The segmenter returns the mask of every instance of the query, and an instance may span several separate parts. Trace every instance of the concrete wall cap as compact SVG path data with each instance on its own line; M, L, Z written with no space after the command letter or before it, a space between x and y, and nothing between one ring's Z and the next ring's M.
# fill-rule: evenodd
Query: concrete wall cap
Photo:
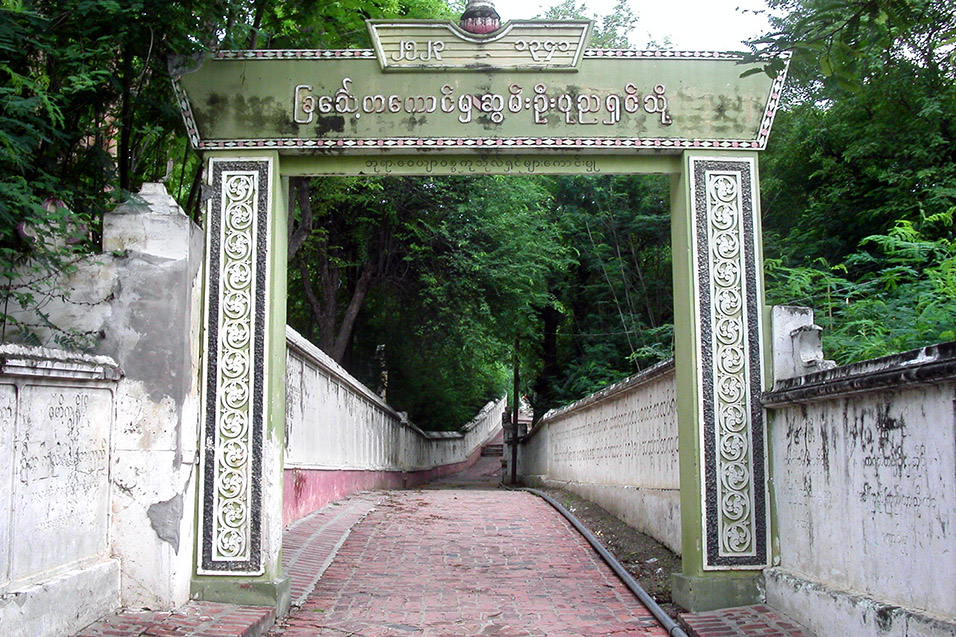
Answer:
M482 422L486 413L496 405L496 401L488 402L472 420L456 430L439 432L423 430L409 420L407 412L399 412L386 403L383 399L351 375L327 354L306 339L290 326L286 326L287 346L312 364L321 369L330 376L385 412L400 423L425 439L460 439Z
M50 360L117 367L119 366L113 358L103 355L95 355L52 348L34 347L7 343L9 344L0 344L0 358L5 359L15 358L37 360Z
M541 424L547 421L552 421L586 407L609 399L621 393L635 390L640 387L662 376L674 373L674 359L669 359L658 363L649 368L602 389L579 400L559 408L549 410L534 428L531 433L535 432Z
M14 344L1 344L0 349L0 373L10 376L52 377L78 379L90 379L117 380L124 375L118 364L110 356L94 355L42 347L31 347Z
M956 341L939 344L838 367L778 381L772 391L763 394L764 407L781 407L791 403L827 399L857 393L865 393L889 388L898 389L913 385L944 382L956 380Z

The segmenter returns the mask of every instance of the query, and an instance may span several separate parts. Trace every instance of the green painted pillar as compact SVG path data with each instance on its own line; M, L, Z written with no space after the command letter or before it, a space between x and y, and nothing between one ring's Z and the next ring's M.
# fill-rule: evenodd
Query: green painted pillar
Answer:
M208 152L206 156L207 203L202 398L202 427L195 578L192 585L192 597L212 601L272 606L281 614L289 608L289 581L281 574L283 436L284 416L286 261L286 190L279 174L279 156L274 151Z
M672 180L672 242L674 255L676 359L681 485L683 572L675 575L672 588L675 601L693 612L754 603L760 601L760 570L767 566L769 548L764 416L759 399L764 386L762 261L756 152L688 151L683 154L682 172Z

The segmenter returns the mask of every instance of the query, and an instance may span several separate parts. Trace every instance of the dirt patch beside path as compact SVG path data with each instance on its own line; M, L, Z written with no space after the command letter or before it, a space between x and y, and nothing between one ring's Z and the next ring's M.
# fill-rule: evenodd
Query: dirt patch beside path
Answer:
M685 611L672 602L670 581L672 573L681 571L681 558L653 538L634 529L596 504L566 490L554 488L539 488L567 509L584 524L618 560L648 594L676 621L678 613Z

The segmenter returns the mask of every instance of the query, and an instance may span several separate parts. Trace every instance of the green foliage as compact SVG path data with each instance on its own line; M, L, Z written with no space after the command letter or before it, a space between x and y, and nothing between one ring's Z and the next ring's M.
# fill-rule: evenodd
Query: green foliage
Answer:
M56 282L58 274L83 253L96 246L100 214L144 179L161 177L167 170L168 146L181 125L166 72L167 54L191 52L197 45L192 36L202 18L177 3L121 2L104 0L6 2L0 12L0 176L0 267L5 277L3 308L3 339L19 330L18 339L32 338L7 314L12 305L34 308L43 323L42 298L64 294ZM77 346L77 340L63 332L62 345Z
M344 364L373 387L381 385L376 353L384 345L390 402L422 426L441 429L457 427L485 402L510 386L512 354L517 343L523 392L531 397L536 413L581 397L671 355L673 339L669 233L668 181L658 177L611 176L607 177L500 177L382 180L325 180L314 189L313 208L360 223L364 216L372 228L392 227L391 253L401 255L400 274L385 278L370 292L354 332L351 355ZM295 293L298 284L293 277L289 322L308 331L309 319ZM353 225L353 242L342 262L358 268L370 255L361 255L362 238ZM333 201L338 184L350 184L348 197ZM347 282L337 289L342 296L352 289Z
M341 274L334 289L341 317L363 268L381 252L383 244L396 265L369 290L343 364L372 387L381 387L381 372L375 356L384 345L389 401L425 428L456 428L488 399L502 393L510 383L511 358L517 341L523 390L531 396L537 413L581 397L671 355L673 339L667 179L656 177L487 177L471 178L314 180L311 204L317 220L313 236L297 256L317 268L318 248L332 254ZM292 267L289 302L289 322L306 334L318 326L304 299L301 275Z
M902 219L886 234L872 235L861 240L860 250L833 267L821 258L812 266L784 267L779 260L770 260L766 263L770 303L807 305L818 310L817 321L823 327L825 353L843 364L907 350L944 341L956 340L956 245L952 210L922 219L918 224Z
M922 217L943 213L956 203L956 84L951 80L942 82L907 65L884 68L879 83L869 84L857 92L837 95L829 102L795 103L779 118L771 148L762 158L764 225L773 235L768 242L769 252L794 262L820 255L834 262L849 254L868 234L888 231L898 220L918 221Z
M245 22L237 35L241 38L244 30L247 34L243 48L371 48L371 43L365 23L365 19L451 19L460 15L442 0L275 0L271 2L255 2L251 14L251 21Z
M21 328L8 314L11 309L35 306L39 295L61 293L52 282L71 252L64 240L58 239L82 226L84 218L70 213L56 196L58 183L48 166L38 165L34 160L44 147L55 142L65 122L64 114L47 77L37 72L37 63L23 54L24 50L45 53L45 49L34 45L34 35L43 22L34 14L12 5L0 10L0 171L0 276L2 295L0 340Z
M952 211L956 205L956 78L952 64L956 34L956 5L945 0L789 0L770 4L786 13L774 22L775 30L753 43L757 53L793 52L791 82L769 151L761 155L762 191L767 262L768 296L771 302L808 304L818 310L828 354L845 363L953 338L952 253Z
M669 186L666 179L658 177L615 176L601 177L561 176L547 180L555 202L552 215L564 242L575 256L569 267L553 274L550 283L555 301L553 312L542 311L543 328L542 361L531 399L537 415L556 405L572 401L670 356L673 348L673 301L669 239ZM548 346L548 331L554 333L554 346Z
M375 349L385 343L390 396L425 426L455 427L507 384L513 348L518 345L526 385L550 401L573 398L668 354L670 339L669 254L666 248L666 188L647 180L624 178L596 180L485 177L473 180L312 180L308 199L314 221L290 271L289 317L299 328L342 348L342 357L374 385L380 372L373 363ZM3 315L13 305L34 307L42 324L45 299L62 296L55 278L97 243L100 215L145 181L163 180L188 211L198 218L201 161L188 147L169 80L168 59L223 48L345 48L369 46L365 18L456 18L463 6L436 0L214 0L190 4L136 0L4 0L0 7L0 272L5 279ZM593 46L627 47L637 19L624 1L596 21ZM585 5L569 1L550 13L550 17L584 17ZM62 344L83 348L78 335L61 331Z
M956 7L948 0L771 0L767 5L784 15L771 20L775 30L750 43L754 53L752 60L760 60L760 54L791 51L798 66L813 69L828 85L853 90L864 84L867 77L882 66L905 60L924 68L939 68L952 62L956 37ZM775 59L766 65L767 72L774 74L782 68L782 61Z
M4 0L0 5L0 268L7 277L1 311L5 328L12 320L4 310L12 304L33 307L42 320L41 295L61 294L53 280L80 253L96 248L101 214L147 181L166 180L169 190L194 217L199 218L201 161L188 147L167 66L172 56L187 56L216 49L271 46L344 47L368 45L364 18L414 18L448 16L449 8L439 0L206 0L196 3L135 0ZM81 241L77 228L86 228Z
M337 315L340 324L362 272L373 265L379 273L364 302L355 329L350 332L350 355L342 359L346 366L373 387L381 384L376 352L384 345L390 402L424 428L445 429L459 427L487 400L504 392L508 372L501 362L509 359L514 338L531 335L535 326L532 306L548 301L547 276L568 261L566 251L548 217L549 193L533 178L484 177L471 179L315 179L311 193L317 228L295 258L306 260L308 269L339 268L334 287L325 287L330 295L338 298ZM301 268L294 268L290 281L289 322L307 334L319 325L304 295ZM388 268L377 269L378 261L389 259ZM314 337L320 344L324 336L317 332ZM327 255L331 265L320 266ZM323 310L333 305L327 298Z

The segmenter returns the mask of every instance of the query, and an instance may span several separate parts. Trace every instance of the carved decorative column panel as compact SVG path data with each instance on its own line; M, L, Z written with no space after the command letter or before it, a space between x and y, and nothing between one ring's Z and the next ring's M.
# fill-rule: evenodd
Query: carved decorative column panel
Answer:
M271 202L272 159L245 160L216 157L208 160L208 179L212 187L207 223L205 352L203 413L204 421L201 467L201 515L197 573L201 575L261 575L264 571L261 551L262 509L262 469L265 428L264 415L264 362L266 355L267 269L269 250L269 210Z
M696 291L695 315L699 333L696 341L697 385L703 553L703 570L758 569L768 565L768 532L764 415L759 400L763 379L761 321L763 301L755 157L720 157L692 156L687 159Z

